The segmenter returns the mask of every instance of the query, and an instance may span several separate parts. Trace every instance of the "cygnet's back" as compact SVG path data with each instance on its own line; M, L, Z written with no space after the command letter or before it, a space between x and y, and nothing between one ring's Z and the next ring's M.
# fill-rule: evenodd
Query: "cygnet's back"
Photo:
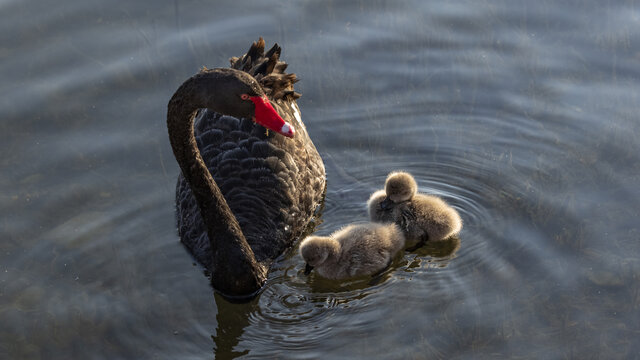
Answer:
M389 175L385 184L385 190L380 190L372 194L368 202L369 217L372 221L386 223L390 222L398 224L406 236L406 246L413 246L425 240L438 241L446 239L458 233L462 227L462 221L457 211L451 207L443 200L436 196L417 193L417 186L413 176L405 172L394 172Z
M358 276L371 275L382 270L390 264L393 258L405 246L405 238L401 230L394 224L378 224L370 223L368 224L349 225L335 232L328 237L310 236L303 240L300 246L300 252L303 258L307 263L307 269L313 268L320 276L331 279L343 279Z
M429 241L438 241L446 239L460 232L462 225L462 221L457 211L448 205L445 201L438 197L430 195L420 194L416 194L405 206L400 205L400 211L408 213L404 217L404 225L408 237L415 239L427 236Z

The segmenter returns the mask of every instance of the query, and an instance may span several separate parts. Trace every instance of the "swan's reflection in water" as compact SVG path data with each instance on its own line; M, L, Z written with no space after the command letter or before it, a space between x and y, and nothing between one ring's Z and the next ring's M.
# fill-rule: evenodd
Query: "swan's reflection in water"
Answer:
M236 350L240 338L249 324L249 314L257 309L258 299L254 299L247 303L232 303L216 292L213 293L218 311L216 316L217 324L216 334L211 336L214 343L214 358L227 359L231 359L248 354L250 349L241 350L243 351Z

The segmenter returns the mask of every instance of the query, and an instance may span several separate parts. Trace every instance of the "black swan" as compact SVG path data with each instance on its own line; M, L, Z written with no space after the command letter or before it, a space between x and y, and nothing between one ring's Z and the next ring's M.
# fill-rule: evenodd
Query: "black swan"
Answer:
M227 297L249 297L257 293L265 282L270 264L300 237L323 199L325 187L325 167L302 122L296 100L301 96L292 89L297 76L283 72L288 65L278 59L282 49L276 44L265 54L265 41L261 38L250 47L246 55L230 59L231 68L204 69L183 83L168 103L167 124L172 149L181 170L176 187L176 218L180 239L196 260L209 270L214 289Z

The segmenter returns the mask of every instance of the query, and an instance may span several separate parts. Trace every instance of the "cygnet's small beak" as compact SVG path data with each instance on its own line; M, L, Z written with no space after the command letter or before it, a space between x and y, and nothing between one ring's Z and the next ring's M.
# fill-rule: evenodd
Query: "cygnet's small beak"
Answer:
M275 131L287 137L294 137L295 133L295 130L291 124L285 121L280 116L273 107L266 96L262 97L258 96L254 96L249 98L255 105L255 112L254 121L268 129Z
M386 210L390 209L393 203L393 201L387 196L381 203L380 201L380 206L382 210Z
M314 267L310 265L307 263L305 267L304 274L305 275L309 275L313 269Z

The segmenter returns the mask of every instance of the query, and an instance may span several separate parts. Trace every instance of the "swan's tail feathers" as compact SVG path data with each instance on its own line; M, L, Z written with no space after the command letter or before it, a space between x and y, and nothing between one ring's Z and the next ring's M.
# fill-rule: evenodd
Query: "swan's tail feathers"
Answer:
M254 42L246 54L240 57L231 57L230 62L232 68L244 71L248 73L261 83L267 95L274 100L282 99L291 101L298 99L301 95L293 90L293 84L299 80L295 74L287 74L285 71L288 65L284 61L280 61L280 57L282 50L278 44L274 44L265 55L265 42L261 36L258 41Z

